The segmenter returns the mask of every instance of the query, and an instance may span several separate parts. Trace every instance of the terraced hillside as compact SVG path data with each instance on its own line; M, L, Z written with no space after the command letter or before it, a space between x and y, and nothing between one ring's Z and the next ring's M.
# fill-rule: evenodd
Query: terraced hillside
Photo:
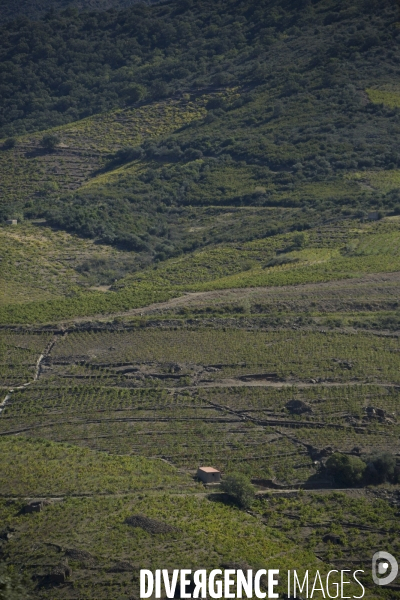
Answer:
M41 598L95 598L108 600L112 597L127 598L139 593L138 568L145 564L154 568L173 568L179 563L191 568L231 564L239 561L248 565L258 565L261 557L270 564L284 564L289 568L293 565L317 564L310 552L301 552L286 537L263 525L257 518L219 502L210 502L191 485L187 477L172 474L174 470L159 461L118 457L113 458L59 445L20 439L16 444L0 442L5 456L16 455L21 468L29 452L38 457L51 459L51 463L38 463L36 472L48 492L52 492L47 482L63 463L83 474L84 481L68 490L58 476L54 482L65 495L57 495L43 503L41 512L29 512L29 504L20 500L0 500L2 521L7 523L7 554L15 564L29 552L29 558L23 560L26 579L33 577L32 593ZM9 483L7 490L12 493L29 493L32 488L27 477L16 483ZM72 577L63 585L54 583L56 575L72 569ZM88 469L101 488L96 494L84 473ZM112 483L117 484L122 493L115 493ZM85 494L73 493L83 488L90 492ZM240 552L235 546L240 539Z
M141 252L147 263L177 256L197 248L230 239L247 240L315 226L338 216L362 218L373 212L381 216L398 215L398 90L396 86L398 6L390 0L381 5L354 0L343 13L332 0L305 6L287 2L280 6L269 0L256 7L222 0L218 3L171 2L151 7L133 6L125 11L55 14L35 24L17 21L3 29L0 53L4 98L0 122L3 140L0 164L1 182L1 217L45 218L51 224L109 244ZM225 207L280 207L285 210L264 214L263 227L253 218L230 234L204 226L204 208L226 212ZM29 80L29 94L18 82ZM193 241L187 234L187 227L197 234Z
M5 289L0 314L0 323L43 323L93 315L122 314L135 314L140 307L176 298L174 305L182 295L203 293L207 291L266 286L280 286L331 281L338 279L357 278L365 274L398 272L399 267L399 217L389 217L378 223L346 221L340 221L335 225L327 224L306 233L281 234L250 242L221 244L151 265L147 264L141 252L132 253L97 244L80 242L76 245L73 237L50 232L45 226L42 234L40 228L25 225L5 229L3 240L10 241L3 252L5 259L1 262ZM219 216L219 226L209 218L208 225L213 232L219 227L223 230L228 222L230 233L245 220L262 229L261 212L239 210L224 216ZM45 259L45 253L54 257L59 267L51 270ZM23 234L28 234L24 246L17 249L16 242ZM31 288L38 294L43 289L42 300L32 298ZM193 238L195 234L189 226L186 234ZM71 248L71 260L61 252L62 247L67 254ZM6 290L17 290L14 297ZM33 253L35 246L41 250ZM14 267L17 260L19 269Z
M257 2L172 0L159 4L122 2L124 10L107 10L112 3L95 1L86 12L73 9L51 12L41 20L18 19L0 28L0 436L0 577L9 576L17 596L53 600L136 600L139 596L139 568L281 568L280 593L286 593L286 570L362 569L367 598L400 599L398 579L387 589L374 586L369 572L372 554L383 549L399 556L400 456L400 196L398 48L400 14L397 3L354 0L350 2L269 0ZM228 475L251 482L255 493L246 503L222 490ZM204 486L194 476L202 464L220 469L223 485ZM48 5L31 3L36 15Z
M136 109L129 108L82 120L70 126L64 126L50 131L60 139L55 148L47 149L42 146L43 133L20 138L13 148L0 154L2 178L1 189L2 201L26 204L40 202L40 198L76 189L87 183L105 164L111 153L125 146L141 144L143 140L164 135L204 115L206 102L211 96L200 97L193 102L184 99L159 102L149 107ZM100 176L99 183L105 178Z
M371 551L383 544L396 553L395 523L381 522L378 514L394 515L398 501L398 486L337 491L338 485L323 465L334 452L364 459L374 453L399 454L399 378L398 273L382 273L351 279L301 285L198 292L120 316L41 327L9 328L3 331L4 401L0 419L0 442L4 459L3 493L16 499L2 507L10 536L4 547L8 560L22 568L38 598L109 598L111 593L126 597L137 588L136 565L150 565L148 552L151 547L151 567L165 566L164 543L180 546L174 565L214 565L236 562L257 565L243 544L225 534L224 548L217 537L202 550L201 542L192 540L198 519L206 516L210 527L226 518L232 527L244 528L254 551L254 534L263 545L263 561L274 554L269 527L283 531L289 545L279 565L313 565L313 552L322 562L319 568L347 568L350 563L367 570ZM236 509L207 500L207 491L195 484L193 478L200 464L212 464L224 473L241 472L253 480L261 496L253 503L251 519ZM157 542L148 532L133 538L123 520L133 512L179 528ZM26 497L53 498L38 516L15 516ZM74 574L64 584L54 585L52 575L66 559ZM26 563L24 541L27 524L37 541L32 557ZM190 511L193 533L189 533L181 523L180 510ZM28 346L41 355L39 363L23 354ZM365 577L368 597L379 597ZM107 523L107 542L99 518ZM50 476L49 468L57 468L57 475ZM97 514L88 521L82 515ZM330 539L342 539L338 547ZM34 457L35 470L28 468Z

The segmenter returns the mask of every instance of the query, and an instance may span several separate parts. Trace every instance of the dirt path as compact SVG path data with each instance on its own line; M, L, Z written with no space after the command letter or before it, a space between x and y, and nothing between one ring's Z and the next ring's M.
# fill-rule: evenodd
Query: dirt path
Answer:
M360 278L336 280L327 282L302 284L297 285L270 287L233 288L218 290L195 292L183 292L182 295L164 302L155 303L144 307L104 315L100 314L95 316L81 317L64 321L66 323L73 323L88 322L93 320L100 321L106 321L116 317L142 316L165 311L175 308L189 305L195 301L213 301L234 300L238 301L251 295L261 295L266 298L274 298L274 296L284 296L288 294L308 294L333 290L337 292L346 288L363 288L370 285L378 286L384 283L400 284L400 272L386 273L373 274Z
M26 496L4 495L0 494L0 498L6 498L12 501L40 501L49 500L55 502L71 498L112 497L124 497L129 495L134 496L138 494L142 494L143 490L128 491L111 493L94 493L90 492L86 493L77 493L57 495L39 496ZM269 494L280 495L291 494L295 495L299 493L312 494L328 494L332 492L343 493L350 496L357 497L366 495L367 491L362 488L324 488L306 489L302 488L284 489L271 489L256 490L256 496L271 495ZM193 492L188 491L174 492L170 495L180 496L185 495L205 498L215 495L217 496L221 494L221 490L199 492L194 489ZM161 494L165 494L165 489L153 488L146 488L146 492L156 492Z
M11 396L11 393L8 393L3 401L0 405L0 414L3 411L6 406L6 405L9 400Z
M218 292L213 291L211 292L184 292L182 296L176 297L164 302L156 303L140 308L131 309L127 311L112 313L105 315L99 315L84 317L79 317L65 322L67 323L76 323L92 321L93 320L102 322L112 319L110 318L136 316L142 316L167 310L173 308L187 305L188 301L195 299L209 298L212 299Z
M3 401L0 405L0 414L2 413L11 398L13 392L16 391L25 389L28 386L39 379L41 372L41 365L44 359L46 359L49 354L51 350L54 346L59 336L54 335L52 339L46 347L42 354L40 354L37 360L35 367L34 375L31 381L26 382L18 386L14 386L11 388L2 388L4 389L8 389L8 393Z
M280 388L295 387L303 389L308 388L321 386L326 387L370 386L388 387L400 387L399 383L375 382L354 381L342 382L300 382L296 381L288 382L281 382L265 380L251 381L242 381L234 379L221 380L221 381L201 383L191 386L168 388L174 391L194 390L206 388L219 388L242 387L268 387L280 389Z

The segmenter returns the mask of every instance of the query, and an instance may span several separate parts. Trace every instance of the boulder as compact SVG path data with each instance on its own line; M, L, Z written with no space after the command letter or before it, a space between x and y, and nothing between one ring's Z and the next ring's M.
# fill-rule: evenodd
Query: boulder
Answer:
M72 570L69 566L66 558L65 560L55 567L49 574L47 579L49 583L54 584L60 584L65 583L68 578L72 576Z
M246 571L251 569L252 568L249 564L244 561L239 561L241 562L229 562L223 563L220 565L222 569L228 570L229 569Z
M353 363L352 363L349 361L343 360L339 363L342 368L349 369L349 370L353 368Z
M130 563L126 561L121 561L116 563L110 568L109 568L107 572L112 573L114 573L133 572L134 568L134 566Z
M6 528L0 531L0 540L7 541L12 537L14 532L15 532L15 529L8 527L6 527Z
M293 400L288 401L285 406L290 413L293 414L299 415L312 412L312 409L310 405L305 402L301 400L291 399Z
M164 522L141 515L134 515L125 519L125 523L133 527L137 527L141 528L147 532L153 534L161 534L175 532L177 531L176 528Z
M330 456L333 454L334 450L331 446L327 446L321 449L315 447L311 445L306 445L308 453L309 451L310 458L314 461L321 461L321 460Z
M36 512L40 512L47 506L52 504L50 501L46 500L42 500L38 501L32 501L30 502L21 509L21 514L28 514Z
M65 550L65 556L69 558L74 561L79 562L85 565L92 565L95 561L94 557L87 551L74 548L69 548Z

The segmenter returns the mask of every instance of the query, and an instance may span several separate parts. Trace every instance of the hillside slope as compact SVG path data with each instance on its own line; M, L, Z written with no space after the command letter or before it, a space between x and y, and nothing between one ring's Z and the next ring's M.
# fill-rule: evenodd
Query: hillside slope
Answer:
M137 3L138 1L149 5L153 0L33 0L20 0L16 2L12 0L3 0L0 4L0 20L3 22L9 22L15 19L22 18L28 18L33 20L37 20L59 11L69 11L70 15L76 14L76 11L96 11L125 8Z
M246 4L220 0L219 4L181 2L152 7L138 6L119 12L55 16L39 23L15 22L0 39L3 84L3 134L65 123L4 140L0 156L0 216L35 221L35 227L17 225L21 232L4 229L1 271L4 284L2 322L27 322L124 311L180 295L196 286L198 290L322 281L397 269L396 249L387 250L382 235L395 237L400 206L400 160L398 152L400 131L400 88L396 87L398 6L389 0L384 6L355 0L344 9L330 0L304 4L266 1L257 10ZM369 221L386 217L388 230L376 228L370 250L357 253L358 236L370 230ZM73 237L65 238L57 229L92 240L69 257ZM48 267L45 245L60 267L57 274ZM114 108L77 120L80 105L84 113ZM16 243L26 233L31 241L17 250ZM64 110L58 103L61 97L76 108ZM108 77L99 85L105 71L97 68L106 60ZM152 33L169 30L168 40ZM43 40L49 41L47 51L41 52ZM55 229L47 245L49 225ZM60 53L68 51L68 65ZM20 82L28 78L30 91ZM33 246L43 248L34 257Z
M147 7L142 5L118 12L58 15L39 23L17 22L2 31L0 46L2 89L1 131L3 136L22 135L4 140L1 157L1 217L47 218L49 224L140 254L140 265L178 255L212 243L242 241L317 226L333 218L363 218L371 212L390 216L400 213L399 182L400 88L396 87L399 12L397 4L354 1L344 9L331 0L303 4L266 0L257 6L223 0L211 4L204 0L198 3L180 2ZM225 215L234 207L278 209L226 228ZM47 128L45 134L24 132Z
M320 92L322 104L341 100L330 91L337 86L345 90L340 106L345 112L348 104L362 103L362 99L345 85L363 88L368 80L372 85L393 84L398 62L398 30L399 9L395 1L351 0L345 8L334 0L298 3L287 0L264 0L258 4L225 0L196 2L184 0L154 6L138 5L122 11L56 14L43 21L31 24L26 18L1 28L0 51L3 107L0 124L4 135L43 128L75 120L89 114L146 98L169 97L181 89L193 90L210 86L266 84L285 99L305 92Z
M400 586L378 587L371 580L371 553L382 548L400 556L400 166L399 5L393 0L180 0L108 10L109 0L93 0L92 10L52 12L39 22L25 17L0 26L0 446L0 562L0 572L21 580L31 597L46 600L131 600L139 597L139 568L281 568L280 595L284 595L286 570L330 572L362 568L367 599L400 598ZM195 479L198 465L212 466L255 487L245 503ZM47 0L26 7L28 17L48 8ZM360 589L347 588L348 595L359 597ZM317 589L315 598L328 597Z

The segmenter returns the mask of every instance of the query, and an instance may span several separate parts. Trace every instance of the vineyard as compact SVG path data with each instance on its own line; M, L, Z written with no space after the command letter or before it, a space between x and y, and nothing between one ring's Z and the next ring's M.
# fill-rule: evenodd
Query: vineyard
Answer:
M116 494L133 493L145 490L174 490L180 488L196 489L192 481L179 475L172 467L160 461L136 457L111 456L101 453L94 453L77 447L57 444L42 440L28 440L19 437L9 438L0 439L2 458L8 465L7 478L1 480L2 496L29 496L33 494L44 497L59 496L86 496L94 494ZM56 465L62 465L62 469L56 468ZM68 477L72 472L73 478Z
M400 454L399 396L398 273L377 273L349 279L296 286L260 287L199 292L99 319L69 321L44 327L37 324L24 329L12 325L0 331L3 396L0 418L0 444L2 456L0 513L4 524L3 546L12 564L23 565L24 584L42 599L70 598L106 600L138 594L138 567L215 567L238 563L255 568L277 564L282 570L317 564L321 571L353 565L366 569L371 550L383 546L398 553L396 516L398 485L341 490L321 465L335 451L365 460L373 453ZM223 477L230 473L243 474L252 481L258 493L247 514L213 488L206 489L194 479L199 464L219 468ZM379 246L373 230L347 251L367 255L373 243L380 254L393 246L393 232L381 232ZM131 515L143 515L159 533L129 525ZM61 566L73 572L62 584L51 583ZM380 597L364 577L368 598ZM128 293L130 277L118 293ZM264 245L256 240L252 245L258 253Z
M322 494L272 495L259 501L254 509L268 526L285 531L292 541L305 546L337 569L344 569L350 564L356 564L368 572L370 565L366 558L371 551L385 545L395 555L399 552L397 510L396 506L389 507L386 500L390 495L390 491L385 489L378 495L368 494L364 495L355 491L351 494L337 492ZM396 504L398 499L391 498ZM332 541L339 540L339 544Z
M261 568L266 563L273 568L289 569L296 568L313 568L317 561L311 552L300 550L282 534L261 524L259 520L231 506L188 495L173 496L163 493L154 495L145 490L138 496L129 496L79 499L70 497L62 501L55 501L37 515L14 517L21 505L17 502L0 502L0 515L3 522L13 522L15 533L8 543L9 553L16 560L25 553L30 553L25 565L26 574L45 584L40 587L40 598L54 598L54 589L59 595L63 588L84 600L92 599L105 600L139 593L138 568L145 563L153 569L164 568L170 569L182 564L189 569L221 567L237 563ZM74 572L73 590L66 585L51 589L45 583L55 566L66 560ZM146 514L154 523L170 530L164 533L151 533L139 527L132 527L126 521L131 515Z
M257 287L292 286L359 278L378 273L397 273L399 268L399 219L386 219L376 224L364 223L357 230L352 222L345 222L336 227L326 226L306 234L283 234L240 244L229 244L195 252L138 270L137 257L127 252L108 249L104 246L80 241L75 244L74 237L47 234L47 247L40 249L44 242L28 227L25 232L32 238L16 251L16 240L12 239L0 268L4 270L5 289L0 309L0 323L47 323L79 317L123 312L194 293L242 288L250 290ZM54 257L56 265L50 265L44 254L50 251ZM236 225L240 224L240 211L235 216ZM40 290L44 291L42 300L36 299ZM17 290L15 300L11 301L13 290ZM221 228L224 216L220 214ZM70 257L65 256L71 249ZM256 220L256 212L251 218Z
M368 600L400 600L399 579L387 589L372 585L371 555L382 549L399 556L400 462L400 167L399 8L393 0L308 1L169 0L164 2L125 0L32 1L25 12L38 20L22 15L24 2L4 1L0 14L19 16L0 25L0 599L8 577L20 600L139 600L139 569L280 569L279 597L292 598L286 587L286 570L330 572L361 569ZM199 467L212 467L220 472L212 484L197 477ZM359 588L349 587L343 597L359 597ZM42 15L52 3L63 8ZM329 597L316 588L315 600Z
M27 551L26 534L36 542L28 560L24 559L24 582L43 598L109 599L111 594L122 598L138 589L137 565L205 567L237 563L261 568L280 544L280 565L311 565L318 557L321 569L344 568L351 563L365 569L371 548L387 547L397 553L395 515L398 485L342 490L322 465L334 451L365 460L374 453L400 455L400 409L399 278L394 266L398 250L397 222L366 224L344 244L348 225L334 230L331 237L310 232L305 250L292 250L293 235L247 243L242 256L233 246L220 253L212 249L193 255L184 295L165 285L165 281L177 283L184 268L180 259L143 273L126 275L112 292L92 292L107 301L108 293L128 299L130 291L163 289L164 301L137 308L133 304L107 317L68 320L43 327L37 323L25 328L10 325L0 330L3 397L0 425L2 513L4 518L7 554L18 565ZM304 284L194 291L195 285L211 287L217 277L249 277L251 270L240 272L240 259L264 265L283 248L294 254L308 253L308 260L321 251L327 260L389 260L387 272L357 273L346 279ZM247 515L214 488L206 489L194 479L199 465L211 465L226 474L242 474L252 481L258 493ZM124 519L135 514L143 515L166 533L156 535L128 525ZM50 585L52 574L67 560L73 571L72 584ZM262 273L300 272L299 263L257 269ZM32 498L41 505L39 513L30 515ZM207 525L198 530L199 519L207 519ZM90 258L91 247L80 248Z
M214 464L224 472L239 470L254 478L275 478L285 484L307 484L316 474L314 457L327 446L351 453L357 447L359 452L378 451L389 447L398 453L399 347L397 335L379 335L366 331L313 331L308 328L267 330L215 326L200 327L182 320L179 326L142 326L119 330L75 331L58 335L50 352L41 362L39 378L35 385L15 390L4 409L0 425L2 435L21 433L30 437L70 443L109 453L162 458L193 476L199 464ZM303 403L306 408L300 415L290 410L291 401ZM371 405L382 412L375 418L367 411Z
M190 378L190 370L194 371L192 378L201 383L202 379L250 378L255 369L262 373L276 373L275 378L291 382L306 381L312 378L328 382L347 381L399 383L398 360L399 343L396 337L380 338L369 333L318 332L285 330L274 332L231 330L210 327L204 330L188 326L173 330L148 328L124 333L72 333L65 337L55 348L52 354L56 369L68 368L68 363L84 362L80 374L91 368L99 368L98 376L93 370L93 377L101 377L106 381L116 375L118 380L123 373L120 369L124 367L129 379L136 371L140 374L140 365L151 365L156 377L158 369L165 373L177 363L184 379Z
M2 387L6 389L11 386L21 384L33 379L35 375L37 365L37 361L51 339L51 334L47 333L32 333L31 335L2 332L0 339L0 374Z
M60 140L57 150L50 153L41 148L40 143L43 133L21 136L18 140L18 144L10 151L0 153L0 170L2 174L1 188L3 199L8 201L23 200L30 202L76 188L84 184L105 165L109 154L124 146L134 146L140 144L144 138L156 138L166 134L195 119L201 118L205 113L205 105L211 96L203 96L190 101L190 99L177 101L161 102L141 108L113 111L104 115L83 119L77 123L52 129L52 133L58 136Z

